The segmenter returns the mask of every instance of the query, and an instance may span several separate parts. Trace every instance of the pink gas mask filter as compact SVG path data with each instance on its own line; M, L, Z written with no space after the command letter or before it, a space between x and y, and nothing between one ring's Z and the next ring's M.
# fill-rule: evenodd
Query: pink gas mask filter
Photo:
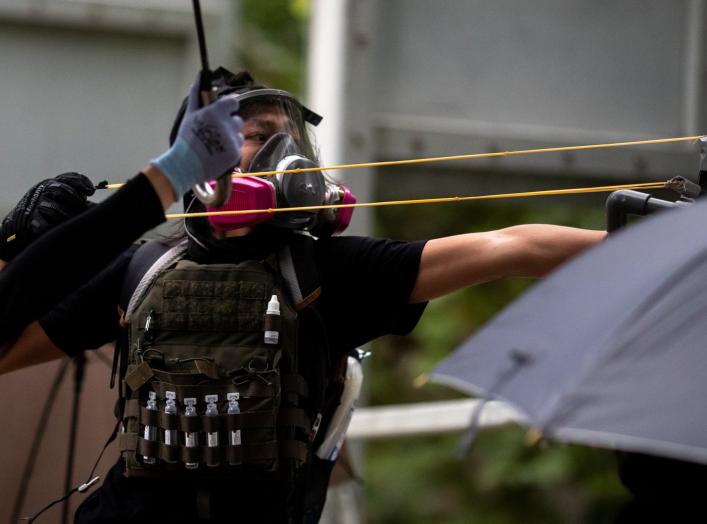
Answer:
M259 177L240 177L232 179L232 185L231 196L224 206L217 208L207 206L207 212L267 209L277 208L276 191L274 183ZM217 231L225 232L248 227L252 227L260 223L268 221L272 218L272 213L255 213L209 216L208 219L213 229ZM213 180L210 185L216 185Z
M265 210L277 208L277 190L275 184L269 180L262 177L239 177L232 179L232 190L230 199L223 207L215 208L207 206L207 211ZM336 209L324 209L313 215L312 219L305 229L309 230L316 236L327 236L343 232L349 225L355 208L338 208ZM271 221L274 214L265 212L254 212L245 214L221 215L208 216L208 220L214 230L225 232L251 227L261 223ZM326 205L355 204L357 199L347 186L326 182L325 200L321 203Z

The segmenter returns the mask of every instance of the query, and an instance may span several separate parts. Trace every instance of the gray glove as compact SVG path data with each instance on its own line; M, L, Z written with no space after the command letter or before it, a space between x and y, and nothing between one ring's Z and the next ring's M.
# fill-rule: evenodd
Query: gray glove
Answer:
M216 179L225 174L230 172L238 165L243 138L241 133L242 121L235 113L239 107L236 98L226 96L203 108L199 108L200 85L198 77L190 91L186 110L175 141L170 149L150 163L159 169L170 181L179 199L194 185Z

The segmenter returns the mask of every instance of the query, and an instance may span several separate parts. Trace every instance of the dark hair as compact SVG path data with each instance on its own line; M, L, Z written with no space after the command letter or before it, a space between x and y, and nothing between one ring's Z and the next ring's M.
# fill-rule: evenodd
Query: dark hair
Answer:
M234 93L239 94L259 89L267 88L267 86L259 83L246 71L242 71L234 73L222 67L220 67L211 73L211 84L217 87L217 96L220 97L224 95ZM187 98L185 98L182 103L175 118L169 137L169 141L170 147L175 142L180 125L185 113L187 104Z

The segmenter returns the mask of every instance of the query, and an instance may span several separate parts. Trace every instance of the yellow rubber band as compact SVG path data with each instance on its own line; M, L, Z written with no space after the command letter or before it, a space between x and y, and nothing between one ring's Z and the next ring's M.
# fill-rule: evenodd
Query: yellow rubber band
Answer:
M511 198L518 198L540 196L562 195L587 193L610 192L625 189L651 189L667 187L666 182L648 182L642 183L604 186L536 191L485 195L461 196L421 199L344 204L261 209L184 213L166 214L167 219L191 218L215 216L239 215L257 213L265 213L270 214L297 211L310 211L326 209L360 208L367 207L380 207L402 205L442 203Z
M562 152L587 150L670 143L684 141L694 141L700 139L702 135L695 136L612 143L560 147L536 149L519 150L499 152L470 154L402 160L338 165L323 167L304 168L296 169L267 171L251 173L242 173L234 174L232 178L240 178L252 176L259 177L290 173L301 173L332 170L346 170L358 168L366 168L441 162L448 161L490 158Z
M685 141L696 141L705 135L692 136L612 143L561 147L507 151L503 152L468 154L460 155L389 161L349 164L309 168L234 174L232 178L238 178L254 176L259 177L270 176L275 174L296 173L302 173L318 171L341 170L348 170L358 168L365 168L430 163L448 161L517 156L535 154L563 152L599 149L618 148L632 146L663 144ZM105 185L107 189L118 189L125 184L119 183Z

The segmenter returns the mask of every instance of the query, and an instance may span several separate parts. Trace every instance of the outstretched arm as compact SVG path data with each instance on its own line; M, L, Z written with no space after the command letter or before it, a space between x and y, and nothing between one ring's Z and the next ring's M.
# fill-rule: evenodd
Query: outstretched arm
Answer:
M530 224L511 227L495 231L466 234L431 240L426 245L422 253L419 272L410 299L410 303L418 303L442 296L462 288L508 276L541 277L576 254L604 239L606 232L542 224Z

